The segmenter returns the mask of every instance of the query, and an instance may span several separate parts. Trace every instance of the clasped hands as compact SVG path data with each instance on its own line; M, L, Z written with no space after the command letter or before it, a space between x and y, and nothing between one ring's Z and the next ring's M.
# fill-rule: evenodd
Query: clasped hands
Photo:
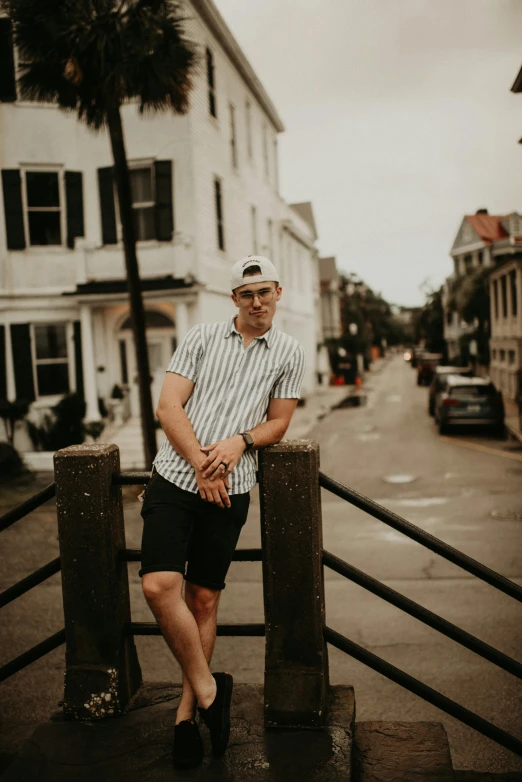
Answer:
M231 503L227 490L231 488L228 482L228 477L239 461L245 450L245 444L241 435L235 435L222 441L206 446L199 449L207 456L196 471L196 477L200 494L204 500L215 503L221 507L230 507Z

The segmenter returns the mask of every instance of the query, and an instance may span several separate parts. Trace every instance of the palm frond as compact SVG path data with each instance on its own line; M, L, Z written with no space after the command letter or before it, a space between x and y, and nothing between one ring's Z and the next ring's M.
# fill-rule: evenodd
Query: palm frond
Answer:
M15 40L22 64L20 82L21 95L32 99L55 102L62 109L76 112L90 127L99 128L106 124L107 112L131 100L137 100L141 112L170 110L177 113L185 113L188 108L194 70L198 60L195 45L185 37L180 5L172 0L44 0L2 0L3 6L13 20Z

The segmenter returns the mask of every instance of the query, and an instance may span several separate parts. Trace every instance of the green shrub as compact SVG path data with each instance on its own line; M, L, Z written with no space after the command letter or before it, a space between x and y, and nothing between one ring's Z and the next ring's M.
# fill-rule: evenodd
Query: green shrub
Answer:
M19 453L13 446L6 442L0 442L0 481L5 482L17 476L27 473L28 471Z
M86 409L85 401L78 393L72 393L63 397L57 405L52 408L52 414L46 413L39 425L28 420L28 432L36 451L55 451L68 446L83 443L85 438L85 432L83 422Z

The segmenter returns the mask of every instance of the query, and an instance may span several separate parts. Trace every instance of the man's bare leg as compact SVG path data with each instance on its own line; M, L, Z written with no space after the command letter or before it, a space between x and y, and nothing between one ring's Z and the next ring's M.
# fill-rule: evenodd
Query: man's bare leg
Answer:
M201 641L198 626L194 617L182 596L183 574L163 571L144 574L142 581L142 586L145 597L161 629L163 636L183 671L200 706L207 708L214 700L216 693L216 683L210 672Z
M185 581L185 600L187 605L194 617L198 627L202 647L207 663L210 664L216 640L217 617L218 607L221 591L208 589ZM181 699L177 711L176 724L185 720L194 720L197 698L186 675L183 671L183 689Z

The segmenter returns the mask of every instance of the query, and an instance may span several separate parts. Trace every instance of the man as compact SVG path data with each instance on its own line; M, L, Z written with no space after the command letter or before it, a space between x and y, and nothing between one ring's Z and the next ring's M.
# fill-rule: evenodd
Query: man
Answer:
M225 322L195 326L178 347L168 368L157 410L166 437L158 453L143 504L142 581L144 595L183 674L183 690L177 712L172 759L177 767L190 768L200 763L203 756L201 739L195 719L196 702L209 731L214 755L223 755L229 740L232 676L227 673L210 674L209 666L216 638L218 602L249 505L249 491L256 483L255 449L277 443L283 438L299 397L304 368L304 351L297 341L271 324L282 292L276 267L264 256L249 256L235 263L231 271L231 297L238 313ZM181 589L185 578L184 600Z

